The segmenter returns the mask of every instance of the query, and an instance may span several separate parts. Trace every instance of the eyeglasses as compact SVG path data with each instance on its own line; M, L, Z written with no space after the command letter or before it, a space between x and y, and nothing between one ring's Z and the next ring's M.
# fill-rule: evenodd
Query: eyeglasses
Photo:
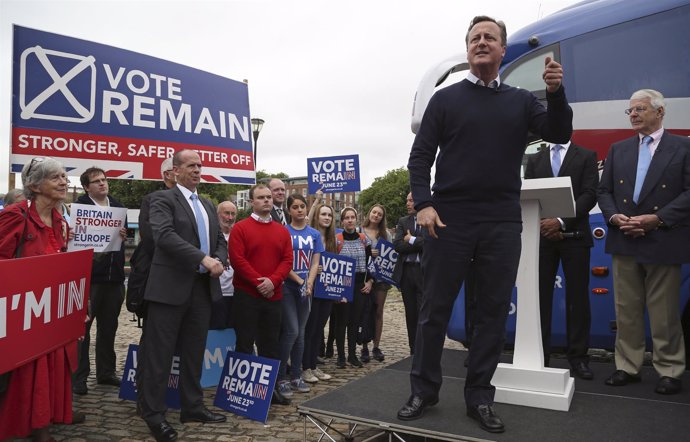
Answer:
M634 112L638 114L645 112L647 109L647 107L645 106L636 106L638 107L634 107L626 109L625 109L624 113L627 115L629 115L633 113Z
M46 159L42 157L36 157L34 158L33 158L27 170L27 172L26 176L29 177L32 169L34 165L42 162Z

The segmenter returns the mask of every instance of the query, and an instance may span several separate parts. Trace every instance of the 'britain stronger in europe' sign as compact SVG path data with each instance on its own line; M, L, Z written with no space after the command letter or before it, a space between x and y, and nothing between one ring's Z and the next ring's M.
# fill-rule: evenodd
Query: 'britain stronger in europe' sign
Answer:
M104 169L109 178L160 179L160 164L176 151L187 148L198 151L203 164L202 181L208 182L254 184L255 178L247 84L179 64L106 45L14 25L11 171L20 172L23 165L36 156L55 157L64 163L69 175L78 175L95 164Z

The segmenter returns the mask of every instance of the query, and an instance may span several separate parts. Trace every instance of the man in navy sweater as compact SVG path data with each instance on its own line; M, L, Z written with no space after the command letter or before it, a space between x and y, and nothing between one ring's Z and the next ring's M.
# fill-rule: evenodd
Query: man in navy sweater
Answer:
M424 292L417 329L415 351L411 373L411 397L398 413L399 420L411 420L421 417L426 408L437 403L442 380L440 360L452 307L471 262L480 291L476 294L475 328L468 359L468 369L464 392L468 416L478 421L481 428L491 432L504 432L504 425L493 409L495 389L491 383L504 343L505 326L518 267L521 249L520 167L529 132L557 143L566 143L572 134L572 113L561 85L563 72L560 64L546 56L543 78L546 83L548 110L528 91L503 84L499 76L499 68L506 49L506 29L503 23L485 15L473 18L466 36L467 52L470 71L467 79L438 91L430 100L411 150L408 166L418 223L427 229L422 265ZM435 184L430 190L430 173L437 151Z

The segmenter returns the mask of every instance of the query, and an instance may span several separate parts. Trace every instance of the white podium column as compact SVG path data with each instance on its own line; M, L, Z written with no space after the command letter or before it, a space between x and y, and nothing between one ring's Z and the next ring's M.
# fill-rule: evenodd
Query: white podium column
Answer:
M521 256L516 284L517 288L517 306L516 333L513 364L499 364L491 383L496 387L495 401L505 403L564 411L568 411L574 391L574 381L569 374L569 370L544 367L544 360L541 335L539 296L539 257L540 221L543 211L548 213L545 217L574 215L574 204L569 177L554 178L524 181L521 199L523 224ZM563 207L562 202L569 196L570 206ZM552 216L554 210L561 213ZM551 206L551 210L542 209Z

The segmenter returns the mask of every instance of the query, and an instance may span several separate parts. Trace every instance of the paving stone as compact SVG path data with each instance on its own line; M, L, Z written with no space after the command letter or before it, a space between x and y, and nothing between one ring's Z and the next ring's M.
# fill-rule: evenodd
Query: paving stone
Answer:
M334 376L331 380L310 384L312 388L309 393L293 395L291 406L272 406L270 410L267 425L228 413L228 422L223 424L180 424L178 411L170 410L167 415L167 419L180 435L180 441L287 442L302 441L304 434L304 419L297 411L297 405L322 394L330 391L409 356L404 318L404 308L399 292L393 288L389 294L385 305L383 335L380 346L386 357L384 362L372 361L360 369L350 367L339 369L335 367L336 358L326 359L326 364L319 367L325 372ZM74 408L87 414L86 423L79 425L55 425L51 433L57 441L153 441L147 426L136 414L134 402L119 400L117 388L96 384L94 372L87 382L89 393L84 396L74 396ZM132 314L123 309L120 319L115 348L117 356L118 376L122 373L129 344L138 343L141 331L132 320ZM205 404L215 411L221 411L212 405L215 394L215 387L205 389ZM307 441L317 440L321 433L308 421L307 426ZM462 345L446 339L446 347L462 349ZM339 423L335 427L344 432L348 430L348 425ZM92 330L91 346L95 345L95 330ZM93 358L91 372L95 371ZM93 346L91 352L92 358L95 353ZM377 434L373 431L369 436Z

